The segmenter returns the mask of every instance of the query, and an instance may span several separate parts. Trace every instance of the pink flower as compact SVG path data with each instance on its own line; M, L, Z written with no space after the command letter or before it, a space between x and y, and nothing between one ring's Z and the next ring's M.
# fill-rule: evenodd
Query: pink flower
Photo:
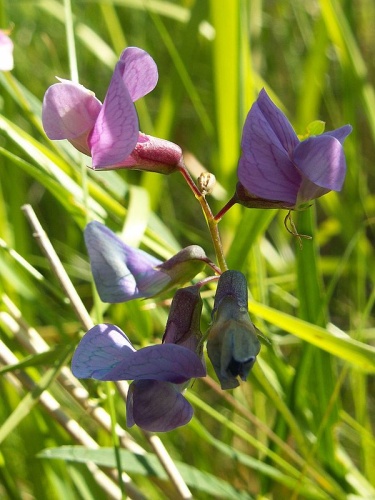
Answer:
M154 171L167 174L173 172L178 165L182 157L181 149L175 144L165 140L140 133L137 113L133 102L149 93L156 86L158 75L156 64L148 53L136 47L129 47L123 51L116 66L103 104L97 99L93 93L81 85L65 80L50 86L44 97L42 117L44 129L48 137L53 140L67 139L80 151L92 157L92 166L93 170L124 168Z
M13 55L13 47L14 49L13 43L6 31L0 30L0 71L8 71L12 70L14 66Z

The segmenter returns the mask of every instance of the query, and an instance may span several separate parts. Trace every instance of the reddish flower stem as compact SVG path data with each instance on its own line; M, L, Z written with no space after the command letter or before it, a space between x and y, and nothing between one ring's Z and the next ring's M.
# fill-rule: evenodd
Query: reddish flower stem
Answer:
M216 222L216 223L220 222L220 221L225 214L236 202L236 201L235 197L232 197L226 204L218 213L214 218L214 219Z

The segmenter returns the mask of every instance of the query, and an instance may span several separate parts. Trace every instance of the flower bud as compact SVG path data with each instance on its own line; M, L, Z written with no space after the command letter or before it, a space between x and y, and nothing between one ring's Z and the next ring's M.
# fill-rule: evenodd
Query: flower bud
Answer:
M207 262L208 264L208 259L203 249L197 245L190 245L181 250L171 258L156 267L157 270L161 271L170 277L171 281L168 285L169 288L177 284L182 284L187 282L203 270Z
M200 330L200 322L202 307L202 300L199 291L199 287L195 286L190 286L177 290L173 299L170 310L163 339L163 343L173 343L187 348L195 352L200 356L202 355L202 349L201 344L202 334Z
M204 196L211 193L216 183L216 180L215 175L209 172L202 172L198 178L198 187L200 191Z
M219 279L212 316L213 320L208 332L207 351L217 376L220 381L222 389L230 389L239 386L238 377L245 382L260 350L260 345L255 328L250 319L247 307L248 296L246 279L242 273L230 270L223 273Z

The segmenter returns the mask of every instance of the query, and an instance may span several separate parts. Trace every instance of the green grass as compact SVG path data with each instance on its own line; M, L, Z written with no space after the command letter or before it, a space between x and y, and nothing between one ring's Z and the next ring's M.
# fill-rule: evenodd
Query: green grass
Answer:
M115 478L119 459L123 467L125 489L131 498L189 498L189 488L195 498L320 499L370 499L375 497L374 384L375 363L374 320L375 121L373 21L375 10L372 0L350 2L337 0L276 2L206 0L146 1L116 0L105 2L48 0L12 1L0 0L0 28L13 27L15 67L11 73L0 73L0 394L0 497L5 499L42 498L87 498L118 497L120 482ZM285 212L232 208L220 224L228 265L247 275L251 295L249 308L253 321L267 339L246 384L233 391L222 392L208 363L209 378L196 381L186 395L196 411L191 424L156 438L136 428L125 428L125 406L120 388L90 380L81 385L69 372L71 353L87 325L76 314L37 243L21 206L31 204L94 323L103 318L120 326L137 346L157 342L164 331L169 301L147 300L106 307L96 304L82 232L87 220L96 219L125 234L127 240L164 259L184 245L198 243L213 258L213 249L200 207L180 176L118 171L95 173L85 168L87 161L65 142L49 142L41 127L41 104L45 90L59 77L72 78L77 74L81 83L103 100L117 56L126 45L140 46L152 55L160 69L157 88L137 104L142 131L175 141L217 177L227 194L208 198L215 214L234 191L243 121L260 88L264 85L302 136L313 119L325 120L327 131L350 122L354 130L345 143L348 173L342 193L329 193L306 211L293 215L299 232L313 235L313 240L303 240L303 247L284 229ZM205 292L202 329L209 325L213 291ZM109 415L116 421L121 451L116 457ZM163 467L165 456L170 456L176 468L167 473Z

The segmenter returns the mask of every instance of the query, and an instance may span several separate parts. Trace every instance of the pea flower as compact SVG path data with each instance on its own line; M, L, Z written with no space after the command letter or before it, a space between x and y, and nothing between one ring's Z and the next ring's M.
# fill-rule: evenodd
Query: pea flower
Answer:
M48 88L43 100L42 117L44 129L48 137L53 140L67 139L78 150L92 157L92 168L96 170L124 168L145 170L168 174L176 169L182 158L181 148L168 141L140 133L137 113L133 102L149 93L156 86L158 75L156 64L148 53L136 47L129 47L123 51L117 63L103 105L94 94L83 86L67 80L62 80Z
M13 50L14 46L12 41L8 35L8 31L0 30L0 71L9 71L13 69L14 65L13 54Z
M163 262L143 251L127 245L108 228L99 222L93 221L86 226L84 236L90 259L92 273L101 301L115 303L128 301L133 299L150 297L168 290L180 284L184 284L194 278L204 267L209 261L203 249L195 244L183 249L167 261Z
M239 386L238 376L245 382L260 350L260 343L257 336L256 329L250 319L248 311L248 296L246 280L242 272L230 270L224 272L220 277L217 288L212 315L213 321L207 333L207 352L221 385L222 389L230 389Z
M244 125L241 145L242 151L238 167L238 182L234 201L248 207L297 209L332 190L341 191L346 172L346 163L343 148L343 142L353 129L349 125L300 141L287 118L272 101L263 88L250 110Z
M136 351L126 335L116 326L105 324L96 325L85 334L72 357L72 373L79 378L92 378L100 380L133 380L130 386L127 401L127 425L130 427L135 424L148 431L157 432L165 432L186 424L192 419L193 409L182 393L191 378L202 377L206 374L205 367L196 352L201 335L199 329L200 315L202 304L197 287L188 287L177 292L172 303L165 334L165 343L146 347Z

